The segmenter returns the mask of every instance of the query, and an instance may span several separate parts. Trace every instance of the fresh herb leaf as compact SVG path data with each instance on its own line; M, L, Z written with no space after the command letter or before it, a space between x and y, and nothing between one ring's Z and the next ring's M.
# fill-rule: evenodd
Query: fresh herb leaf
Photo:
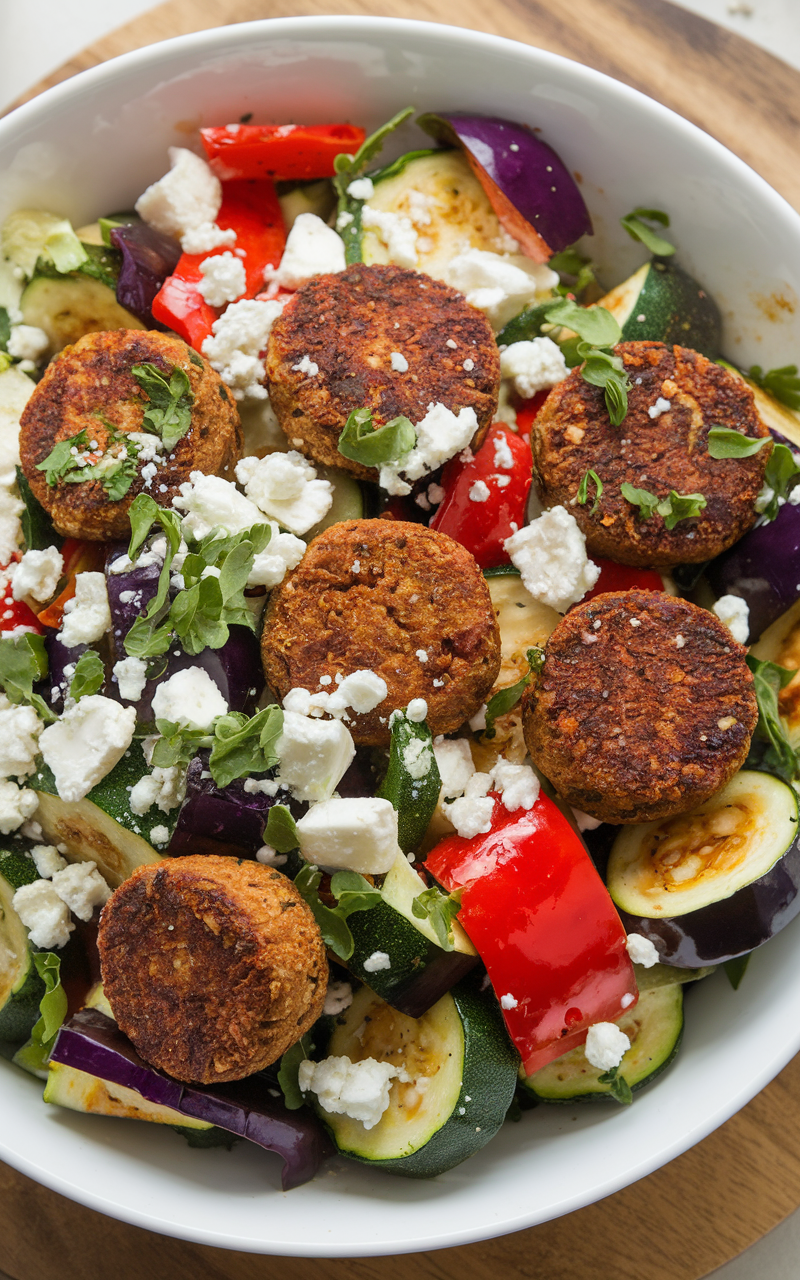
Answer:
M104 450L91 450L87 429L83 430L72 437L56 444L44 461L36 465L36 469L44 471L47 484L52 487L60 482L71 484L99 481L108 495L110 501L119 501L128 492L138 473L138 451L135 444L129 440L126 433L117 431L114 425L96 414L109 434ZM89 463L86 458L100 453L97 462Z
M786 406L794 410L800 409L800 379L797 366L793 364L774 369L766 372L758 365L752 366L748 371L747 376L760 387Z
M771 662L759 660L749 653L745 661L754 675L754 687L757 699L759 715L754 737L770 744L762 762L786 781L791 783L800 773L800 760L790 741L787 725L780 712L779 693L792 679L796 673Z
M741 956L736 957L724 963L723 967L730 984L734 990L738 990L751 958L752 953L748 952Z
M637 207L631 213L620 219L621 225L633 239L642 242L654 256L661 257L672 256L675 252L675 246L656 233L652 228L648 226L646 222L655 222L664 227L669 227L670 219L667 214L659 210Z
M300 842L296 824L288 808L284 805L276 804L269 809L267 822L265 827L264 838L265 843L273 847L280 853L288 853L298 848Z
M383 900L380 890L376 888L360 874L349 870L342 870L334 873L331 879L331 892L337 900L337 909L345 918L352 913L373 908Z
M178 441L186 435L191 426L191 408L195 399L187 373L179 366L173 366L168 383L161 370L151 362L131 367L131 373L147 396L151 406L144 412L143 427L161 437L166 451L170 452Z
M84 696L96 694L102 686L105 678L105 667L97 652L89 649L82 654L76 664L69 690L69 695L76 703Z
M429 920L435 932L439 946L446 951L453 951L454 941L452 922L459 910L460 904L457 900L434 887L419 894L412 901L412 913L416 918Z
M775 443L772 449L765 469L764 486L756 501L756 510L763 515L765 522L773 521L777 516L780 507L800 480L800 468L791 449L785 445Z
M49 515L35 497L20 466L16 466L16 473L18 490L25 507L20 517L25 545L27 550L42 550L52 546L61 547L63 540L56 532Z
M170 569L181 539L179 518L175 512L158 506L148 494L139 494L131 505L129 513L132 531L128 554L131 561L135 559L154 522L159 522L167 538L166 556L160 574L156 594L150 601L144 614L136 619L124 638L125 651L131 656L150 657L165 653L172 640L173 631L169 624L162 625L165 616L170 583Z
M627 393L630 383L621 357L614 355L612 349L621 339L621 330L616 318L603 307L584 308L565 297L548 308L546 315L547 321L573 330L580 340L575 345L574 354L578 362L583 361L581 376L587 383L603 388L605 401L611 422L617 427L626 418L628 405Z
M28 703L33 706L39 716L48 723L57 718L41 696L33 692L33 685L44 678L48 671L48 662L44 644L44 637L28 632L16 638L0 638L0 682L10 702L15 704Z
M49 486L55 486L70 470L77 468L76 455L72 453L73 447L80 454L87 450L89 443L87 431L83 429L75 435L55 445L43 462L36 464L36 469L44 472L46 481Z
M400 111L365 140L355 155L341 153L334 158L334 167L336 175L332 181L340 199L346 195L346 189L350 182L364 171L366 167L381 151L386 138L399 127L413 114L414 108L408 107Z
M610 1085L610 1093L621 1105L630 1105L632 1101L632 1093L629 1085L623 1076L619 1075L619 1066L598 1076L599 1082Z
M521 679L512 685L500 690L490 698L486 708L484 737L491 739L497 734L494 726L496 719L512 710L519 702L533 675L538 675L544 665L545 655L541 648L535 647L526 651L530 670Z
M306 864L299 872L294 881L296 888L313 912L325 943L343 961L350 960L354 950L354 942L346 917L354 912L371 908L381 902L381 894L361 876L353 872L336 872L331 881L331 891L337 899L337 907L331 908L321 901L318 890L322 875L318 868ZM265 835L266 841L276 847L270 839L268 825ZM270 811L270 816L276 811L274 806Z
M11 331L11 326L8 311L6 307L0 307L0 351L7 352L7 346Z
M267 771L278 763L276 744L283 730L283 711L275 704L268 706L249 718L240 713L231 713L218 719L214 728L214 738L208 767L218 787L224 787L236 779ZM283 806L274 806L270 813Z
M153 745L151 761L153 765L162 768L177 766L186 767L201 748L211 746L213 738L208 731L192 729L174 722L158 719L155 726L160 736Z
M639 519L643 521L652 517L657 512L659 501L658 496L645 489L636 487L626 481L621 484L621 493L624 499L633 505L638 506L640 510Z
M703 494L695 493L680 495L673 489L665 499L660 499L648 490L637 488L627 482L621 484L621 494L630 503L640 508L640 520L644 521L657 514L662 516L666 528L671 531L680 521L695 517L706 507L707 503Z
M431 732L426 723L411 722L403 711L394 711L390 721L390 754L387 772L376 794L380 798L389 800L398 814L398 842L403 852L407 853L417 848L424 835L437 804L441 786L441 780L435 758Z
M496 336L498 346L508 346L521 341L529 341L538 336L542 336L542 326L545 322L547 313L554 304L549 300L525 308L505 325Z
M586 471L580 483L576 497L576 502L581 505L585 505L588 501L588 489L589 483L593 483L595 487L595 500L589 513L592 517L597 510L602 494L604 486L596 472L592 469Z
M548 322L573 330L582 340L598 348L612 347L621 341L621 329L615 317L606 309L598 306L586 308L568 299L562 299L549 305L545 317Z
M298 1083L298 1073L301 1062L309 1058L313 1048L308 1037L303 1037L282 1054L277 1075L277 1082L283 1094L285 1106L289 1110L296 1110L304 1105L304 1098Z
M612 425L619 426L627 416L628 402L627 393L630 383L622 358L581 341L577 348L577 354L584 362L581 372L582 379L588 383L603 388L606 406Z
M416 431L408 418L400 416L381 426L373 429L371 409L363 408L352 411L338 440L338 451L348 458L368 466L378 467L384 464L396 463L413 449L416 442Z
M590 259L580 253L574 245L554 255L548 262L548 266L561 275L571 277L573 281L570 285L562 283L558 285L556 291L563 296L569 293L577 295L582 293L589 285L596 282L594 267Z
M50 1054L59 1030L67 1013L67 998L60 980L60 957L53 952L34 952L32 957L37 973L46 986L39 1005L40 1017L32 1030L30 1040L18 1050L13 1059L16 1064L36 1075L46 1075Z
M762 447L770 443L770 436L753 439L736 430L719 426L712 426L708 433L708 451L710 456L715 459L742 458L750 457L760 451Z

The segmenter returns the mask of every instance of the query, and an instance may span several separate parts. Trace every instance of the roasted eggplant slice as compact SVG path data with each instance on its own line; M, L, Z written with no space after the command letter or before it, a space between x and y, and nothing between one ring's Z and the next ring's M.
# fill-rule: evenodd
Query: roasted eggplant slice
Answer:
M765 943L800 912L800 843L798 839L798 802L794 789L770 774L742 770L720 792L691 813L662 821L622 828L610 852L607 885L628 932L642 934L653 942L663 963L688 968L721 963Z

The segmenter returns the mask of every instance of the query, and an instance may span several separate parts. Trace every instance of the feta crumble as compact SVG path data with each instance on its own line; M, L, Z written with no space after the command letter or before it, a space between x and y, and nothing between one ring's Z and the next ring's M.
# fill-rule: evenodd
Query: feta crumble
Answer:
M113 666L112 673L117 681L120 697L125 701L137 702L141 697L147 682L147 664L144 659L133 657L127 657L120 660Z
M403 496L411 492L410 481L417 480L427 473L435 470L451 457L469 445L478 427L477 418L472 407L462 408L457 415L441 403L430 403L426 414L420 422L415 425L416 437L415 447L395 464L381 466L379 476L379 484L392 494Z
M35 946L45 950L57 949L65 946L75 926L70 919L69 909L59 896L49 880L40 879L16 889L11 904L28 932L30 942Z
M388 688L384 680L373 671L364 669L352 673L343 679L337 678L337 687L331 694L324 691L314 693L301 687L289 690L283 700L283 709L307 716L321 716L327 713L339 719L346 718L348 708L359 714L367 714L378 706L388 695Z
M255 504L238 491L235 484L220 477L193 470L189 480L180 484L180 492L173 500L173 506L184 513L181 526L184 532L199 540L211 532L213 528L222 527L230 534L243 533L255 525L264 523L263 514Z
M656 401L654 405L648 407L648 415L651 420L657 420L662 414L671 411L671 401L660 396Z
M167 844L170 838L169 829L164 825L153 826L150 832L150 842L155 846L163 846Z
M501 470L512 470L514 466L514 459L506 435L502 432L498 432L493 441L494 458L493 461L495 467Z
M25 324L16 324L11 327L6 349L11 356L16 359L37 362L50 346L50 340L46 332L38 327Z
M351 984L345 981L335 981L328 984L323 1012L326 1016L335 1017L339 1015L352 1004L353 996L353 990Z
M131 745L136 723L136 713L133 707L123 707L115 701L100 695L86 695L74 706L65 712L59 720L42 730L39 746L45 762L53 772L59 797L67 802L80 800L111 771Z
M169 172L145 190L135 204L136 212L148 223L164 234L179 237L206 224L215 222L222 199L221 183L205 160L186 148L170 147L168 153L171 167Z
M74 915L84 922L89 921L92 917L95 907L104 905L111 895L111 889L97 869L94 861L72 863L57 871L52 876L51 883L56 893Z
M361 1122L366 1130L372 1129L379 1121L389 1105L391 1080L408 1078L404 1071L392 1064L369 1058L353 1063L345 1056L327 1058L317 1063L305 1059L299 1066L298 1082L301 1092L315 1092L322 1109L330 1114L342 1114Z
M392 370L403 373L408 371L409 366L408 361L404 355L397 351L390 352L390 361Z
M330 481L318 478L315 468L297 451L269 453L262 458L246 457L236 464L236 476L247 496L259 509L295 535L303 535L326 516L333 502L333 486Z
M83 644L92 644L100 640L112 625L105 576L102 572L85 571L77 574L75 580L75 596L66 603L59 639L67 648Z
M422 698L414 698L409 703L406 710L407 719L415 723L421 723L426 719L428 712L428 708L426 700Z
M237 235L234 229L222 229L214 222L209 221L202 223L186 232L181 238L181 247L184 253L193 255L209 253L218 247L235 245L237 239Z
M434 740L433 749L442 784L441 798L454 798L463 794L470 779L476 771L468 740L464 738L448 739L440 736Z
M279 759L278 781L288 787L296 798L302 801L321 801L330 799L355 756L355 746L351 735L346 726L337 720L321 720L284 710L282 733L274 746Z
M237 401L246 397L267 400L267 392L264 386L265 366L260 354L265 351L272 326L285 305L283 301L246 299L229 305L222 316L212 324L212 334L202 343L202 353L232 392Z
M490 491L488 486L483 480L477 480L471 486L468 492L469 500L480 503L487 501L490 496Z
M522 341L510 344L500 355L501 376L513 380L514 389L523 399L531 398L540 391L551 388L567 377L569 371L560 347L548 337L537 337L530 341Z
M370 231L385 245L390 261L395 264L410 269L416 268L418 261L417 246L418 234L409 217L389 211L378 210L365 205L362 210L362 226L365 230Z
M371 874L384 874L390 870L399 850L397 813L389 801L375 797L330 798L314 804L296 824L301 853L307 862L330 869L344 869Z
M518 1001L512 994L508 993L500 997L500 1005L505 1010L510 1010L518 1007Z
M132 812L138 816L144 816L154 805L166 814L180 805L184 799L186 787L186 771L178 765L164 767L155 766L150 773L145 775L134 784L130 793L130 807Z
M38 873L42 879L48 879L67 866L67 862L60 854L56 846L50 845L38 844L31 848L30 852Z
M198 266L203 279L198 285L198 291L207 303L214 308L220 308L241 298L246 291L246 278L245 269L242 260L227 250L205 259Z
M504 547L516 568L520 569L523 585L535 599L563 613L573 604L577 603L597 582L601 569L587 558L585 539L573 515L562 506L556 506L504 541Z
M479 834L484 834L489 831L495 802L487 793L491 784L491 774L476 771L467 781L463 794L445 805L445 815L462 838L470 839Z
M414 781L419 781L428 775L434 763L434 756L429 743L423 740L414 738L407 743L403 750L403 763L406 771Z
M631 1048L631 1041L614 1022L600 1022L589 1027L585 1047L585 1055L588 1062L597 1069L603 1072L609 1071L619 1066L625 1054Z
M277 868L285 865L288 860L288 855L278 854L275 848L268 845L263 845L256 853L255 858L259 863ZM245 783L245 790L249 789Z
M746 645L749 637L749 605L743 598L731 595L725 595L716 601L712 607L715 614L730 631L734 639L742 645Z
M531 259L519 254L504 256L484 250L470 248L452 258L445 271L445 282L464 294L468 303L485 313L495 329L500 328L538 295L552 290L559 282L559 276L545 265L534 263Z
M188 667L177 672L158 686L152 700L153 715L156 720L163 719L187 728L198 730L208 730L216 718L227 713L228 705L217 685L202 667Z
M362 200L369 200L374 194L374 185L372 180L368 177L362 177L353 180L347 187L347 192L353 199Z
M2 779L0 783L0 833L5 835L16 829L32 817L38 806L38 799L35 791L28 788L21 788L14 782L8 779Z
M659 963L660 959L659 953L651 940L640 934L632 933L627 935L626 946L631 961L646 968L650 968Z
M23 778L35 772L38 749L38 738L44 726L33 708L27 704L11 705L3 695L0 707L0 777L6 778L10 776Z
M375 951L365 960L363 966L366 971L372 973L391 969L391 960L387 953L380 951Z
M503 805L509 813L519 809L530 810L538 799L540 788L539 779L529 764L513 764L500 755L491 772L493 789L500 793Z
M319 367L317 363L312 360L308 354L304 354L300 361L296 364L292 366L292 370L306 374L310 377L315 377L319 372Z
M264 273L265 281L272 282L287 289L297 289L305 281L317 275L343 271L346 265L344 243L339 235L316 215L311 213L301 213L296 219L289 233L280 263L277 268L267 267Z

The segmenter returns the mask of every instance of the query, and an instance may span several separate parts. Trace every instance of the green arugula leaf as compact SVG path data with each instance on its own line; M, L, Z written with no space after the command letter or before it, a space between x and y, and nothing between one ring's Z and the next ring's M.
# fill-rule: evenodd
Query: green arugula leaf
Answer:
M649 209L639 207L620 219L621 225L633 239L642 242L654 256L661 257L672 256L675 252L675 246L656 233L651 227L647 226L647 222L655 222L665 227L669 227L670 220L667 214L659 210Z
M0 683L9 701L15 704L27 703L33 706L39 716L47 722L52 722L57 718L41 696L33 692L33 685L44 678L48 671L48 662L44 644L44 637L30 632L16 638L0 638Z
M74 447L81 454L88 448L89 442L87 431L83 429L75 435L55 445L43 462L36 464L36 469L44 472L46 481L49 486L54 486L70 471L77 468L75 455L72 451Z
M191 426L191 408L195 399L187 373L179 366L173 366L168 383L161 370L151 362L131 367L131 373L147 396L151 407L144 413L143 428L161 437L166 451L170 452L178 441L186 435Z
M628 502L640 508L639 519L643 521L652 517L657 512L659 501L658 496L645 489L638 488L626 481L621 484L621 494Z
M734 990L738 990L751 958L752 953L749 952L725 962L723 965L726 975L731 986Z
M160 736L154 743L151 762L154 766L165 768L176 766L186 767L201 748L211 746L213 741L212 735L207 731L193 729L159 718L156 722L156 728Z
M380 904L382 897L380 890L371 885L362 875L353 871L344 870L335 872L331 879L331 891L337 900L337 910L345 918L355 912L370 909Z
M708 451L710 456L715 459L740 458L747 458L759 452L761 448L770 443L770 436L754 439L744 435L737 430L714 425L708 432Z
M619 1067L616 1067L598 1077L600 1083L606 1083L610 1085L610 1093L621 1105L630 1105L632 1101L632 1093L629 1085L623 1076L619 1075Z
M573 330L582 340L598 348L612 347L621 341L621 329L615 317L606 309L598 306L586 308L568 299L562 299L549 305L546 314L546 321Z
M496 719L512 710L519 702L533 675L538 675L544 665L545 657L544 650L538 647L527 649L527 657L530 669L521 679L512 685L502 689L492 696L487 704L483 736L490 739L496 737L495 723Z
M285 1106L289 1110L296 1110L304 1105L304 1098L298 1084L298 1073L301 1062L310 1058L313 1048L309 1037L305 1036L285 1051L280 1060L280 1067L277 1074L277 1081L283 1094Z
M771 662L759 660L749 653L745 661L754 675L754 687L757 699L759 715L754 737L770 744L763 763L788 782L792 782L800 771L800 760L790 741L787 725L781 714L778 701L781 690L789 683L796 673Z
M318 889L323 874L317 868L308 865L303 867L295 878L294 884L312 911L323 936L323 940L343 962L349 960L353 954L354 942L346 918L355 912L370 909L380 903L382 896L363 876L351 871L336 872L331 880L331 892L337 900L337 907L330 908L320 900ZM265 834L266 843L271 843L268 828ZM270 817L275 810L276 806L270 810Z
M223 788L236 779L267 771L278 763L276 744L283 730L283 711L274 703L249 718L240 713L231 713L218 719L214 728L214 738L209 761L209 769L216 784ZM273 806L269 816L276 809L284 806Z
M378 467L384 464L399 462L416 444L416 432L408 418L400 416L373 430L371 409L363 408L352 411L339 437L338 451L348 458L368 466Z
M602 494L604 486L596 472L592 469L586 471L580 483L576 496L577 503L584 506L588 501L588 486L590 482L594 484L595 488L595 499L592 507L589 513L592 516L596 513Z
M457 900L434 887L419 894L412 901L412 913L416 918L429 920L435 932L439 946L446 951L453 951L454 941L452 922L459 910L460 904Z
M332 181L340 198L346 194L346 188L353 179L361 174L369 163L379 154L387 137L399 127L413 114L414 108L410 106L399 111L387 122L365 139L355 156L343 152L334 158L334 168L337 176Z
M562 283L557 286L556 291L564 297L568 292L579 296L590 284L596 283L594 267L590 259L580 253L574 245L554 255L548 262L548 267L562 275L572 277L574 282L570 285Z
M280 853L288 853L299 848L299 836L295 822L288 808L284 805L276 804L269 809L264 834L264 843L273 847Z
M650 491L635 487L626 481L621 484L621 495L630 503L640 508L640 520L644 521L656 514L661 515L668 530L672 530L680 521L697 516L707 505L704 495L697 493L682 495L672 489L666 498L660 499Z
M89 649L82 654L76 664L69 690L69 695L76 703L84 696L96 694L102 686L105 678L105 667L97 652Z
M42 550L51 546L62 547L63 539L55 530L49 515L34 496L29 484L20 466L16 466L17 487L25 508L20 517L25 545L27 550Z
M441 780L435 758L431 733L426 722L410 721L404 711L393 712L390 721L390 752L387 772L376 794L378 798L389 800L398 814L398 842L403 852L407 853L417 848L424 835L437 804L441 786Z
M750 379L780 402L794 410L800 409L800 379L797 365L792 364L765 372L760 365L755 365L750 368L747 375Z
M46 986L39 1005L40 1017L32 1030L30 1039L15 1053L13 1061L24 1069L40 1076L46 1075L50 1055L57 1035L67 1013L67 998L60 980L60 956L50 952L35 952L32 958L38 974Z
M765 469L764 488L756 501L756 510L763 515L765 523L775 519L782 504L800 480L800 468L795 460L795 456L790 448L782 444L774 444Z

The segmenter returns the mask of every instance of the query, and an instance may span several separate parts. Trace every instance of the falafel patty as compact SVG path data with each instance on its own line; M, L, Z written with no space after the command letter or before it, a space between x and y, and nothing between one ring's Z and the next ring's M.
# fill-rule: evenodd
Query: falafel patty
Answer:
M550 392L531 433L536 477L540 497L546 506L564 505L575 516L592 554L630 565L670 566L711 560L743 536L756 520L755 500L760 491L770 450L768 445L749 458L712 459L708 451L708 432L713 425L731 428L752 439L770 434L756 412L752 390L740 379L694 350L648 341L622 343L615 348L630 378L627 416L617 428L610 422L602 388L587 385L576 368ZM642 520L643 510L622 497L621 486L625 481L664 500L673 490L682 495L701 493L707 503L696 517L681 519L670 531L659 513ZM589 500L582 505L575 501L581 482L591 469L604 485L594 510L595 485L589 484Z
M440 403L457 415L463 408L473 408L479 425L472 446L481 442L495 415L500 381L499 355L489 322L454 289L430 277L397 266L354 264L339 273L315 277L299 288L271 329L266 364L270 399L281 426L292 446L317 462L346 470L361 479L376 481L376 469L346 458L338 450L338 440L352 410L370 408L375 428L403 415L415 424L423 420L431 405Z
M657 592L632 591L602 594L568 612L546 642L544 668L523 699L523 729L528 750L537 765L569 804L607 823L641 823L686 812L711 797L744 763L758 715L753 677L746 664L746 652L715 615L681 599Z
M98 937L103 983L117 1022L145 1060L182 1081L207 1084L244 1078L277 1060L322 1014L328 973L325 948L314 917L290 880L270 867L229 857L192 855L138 868L115 892L102 911Z
M51 362L29 400L21 417L20 448L22 468L36 499L48 511L59 534L89 540L108 540L130 536L129 507L138 493L148 492L160 506L168 506L192 471L225 475L242 455L242 431L234 399L215 371L181 340L155 331L116 330L85 335ZM190 407L190 428L168 453L147 451L136 462L133 482L120 500L112 500L100 479L49 484L43 471L37 469L57 444L85 432L89 443L98 442L93 456L114 447L112 434L145 433L158 439L143 416L153 405L131 371L135 365L154 364L168 384L176 367L186 372L194 399Z
M351 714L348 725L356 743L383 746L390 741L389 716L416 698L426 699L428 725L434 734L453 732L477 711L495 681L500 665L500 636L486 582L472 556L453 539L417 524L377 519L336 523L313 540L299 565L270 596L262 637L262 655L267 682L282 698L294 687L318 691L358 670L371 669L387 683L388 695L371 713Z

